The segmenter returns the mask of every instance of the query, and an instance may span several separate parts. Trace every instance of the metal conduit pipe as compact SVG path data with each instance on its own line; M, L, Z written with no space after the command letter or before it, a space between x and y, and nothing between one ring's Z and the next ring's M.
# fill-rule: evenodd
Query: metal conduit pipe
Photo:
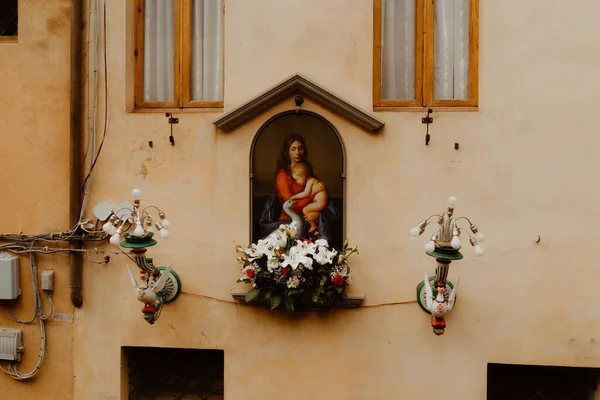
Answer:
M75 226L79 223L81 202L80 197L81 173L81 143L82 115L81 111L82 99L81 91L82 87L82 4L83 0L72 0L71 2L70 79L70 203L69 213L70 217L70 228ZM78 308L83 305L83 299L81 291L82 279L82 253L74 250L70 255L69 282L71 303ZM83 245L83 241L74 241L71 245L80 249Z

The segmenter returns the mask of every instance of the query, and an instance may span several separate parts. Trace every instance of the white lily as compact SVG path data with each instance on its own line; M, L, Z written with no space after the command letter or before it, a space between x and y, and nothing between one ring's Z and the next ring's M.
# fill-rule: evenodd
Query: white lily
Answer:
M263 256L264 256L263 248L264 247L259 245L261 244L252 244L250 247L245 250L245 252L248 256L249 262L262 257Z
M287 244L288 238L286 234L283 230L280 230L277 234L273 236L269 242L275 247L280 248L280 249L285 248Z
M327 240L323 239L319 239L315 241L314 244L318 246L325 246L325 247L329 246Z
M300 264L304 265L304 267L308 269L312 269L312 265L313 259L307 256L306 249L299 245L296 245L291 248L288 253L284 255L284 258L281 264L282 267L290 266L293 270L297 269Z
M327 247L319 246L315 252L314 251L314 256L315 260L319 265L323 265L327 264L332 263L333 259L333 258L337 253L336 249L328 250Z
M277 257L269 257L267 263L267 270L271 273L273 273L276 269L280 267L280 259Z
M286 235L291 239L295 239L297 236L297 227L295 222L293 222L288 225L281 225L280 228L283 228Z

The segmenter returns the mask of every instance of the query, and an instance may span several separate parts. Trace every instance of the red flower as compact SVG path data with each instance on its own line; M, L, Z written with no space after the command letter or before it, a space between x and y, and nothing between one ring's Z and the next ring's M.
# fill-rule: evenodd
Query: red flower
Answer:
M313 242L309 239L303 239L304 244L305 243L312 244Z
M247 277L253 277L255 273L253 269L246 269L245 274L246 272Z
M289 268L287 267L285 267L281 269L281 273L282 275L286 275L289 271Z
M342 286L344 282L343 277L339 274L337 274L333 276L332 281L335 286Z

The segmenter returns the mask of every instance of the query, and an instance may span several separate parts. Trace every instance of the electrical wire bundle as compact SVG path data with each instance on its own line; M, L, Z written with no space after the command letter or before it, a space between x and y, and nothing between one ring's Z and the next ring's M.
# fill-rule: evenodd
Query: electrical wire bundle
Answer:
M10 361L7 370L0 365L0 370L6 373L14 379L19 380L25 380L34 377L39 371L44 361L46 342L46 335L45 322L54 314L54 307L51 292L44 291L48 299L50 309L48 313L44 313L44 307L37 283L37 256L33 251L29 251L31 276L32 280L34 311L33 317L28 320L21 320L15 315L9 304L8 308L11 320L24 324L32 324L36 319L39 321L41 334L41 343L40 352L36 366L32 371L25 373L18 371L17 366Z

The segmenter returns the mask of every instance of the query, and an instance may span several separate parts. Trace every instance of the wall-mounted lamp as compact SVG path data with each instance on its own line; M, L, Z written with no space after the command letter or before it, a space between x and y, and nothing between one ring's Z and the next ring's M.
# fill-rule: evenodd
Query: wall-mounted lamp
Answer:
M463 256L459 250L462 245L461 237L467 235L470 243L474 248L474 252L477 257L483 255L484 249L478 244L485 239L475 225L466 217L459 217L453 220L454 208L457 201L456 197L452 196L448 198L448 206L446 212L441 215L434 214L423 220L416 226L410 229L411 240L417 240L430 223L435 226L435 231L425 246L426 254L435 258L438 264L434 276L428 277L425 272L425 280L417 285L417 301L421 308L432 316L431 324L435 335L443 335L446 326L445 317L452 309L455 303L459 280L454 284L448 280L449 265L454 260L461 260ZM469 225L468 229L458 224L458 220L465 220Z
M132 190L133 205L126 201L120 203L114 208L107 202L103 202L96 206L94 213L102 221L107 221L102 228L110 237L110 244L130 249L130 253L140 271L141 285L138 285L130 270L129 274L133 285L136 290L138 300L144 303L143 311L146 322L153 324L159 317L163 304L174 301L179 295L181 291L181 282L176 272L169 267L158 267L153 264L152 258L146 258L147 248L158 244L153 238L156 229L160 232L160 236L165 239L171 236L168 230L171 225L164 212L156 206L151 205L141 208L141 190L136 188ZM121 234L134 227L133 232L123 234L124 241L121 241ZM153 210L157 213L158 219L151 215L149 210Z

